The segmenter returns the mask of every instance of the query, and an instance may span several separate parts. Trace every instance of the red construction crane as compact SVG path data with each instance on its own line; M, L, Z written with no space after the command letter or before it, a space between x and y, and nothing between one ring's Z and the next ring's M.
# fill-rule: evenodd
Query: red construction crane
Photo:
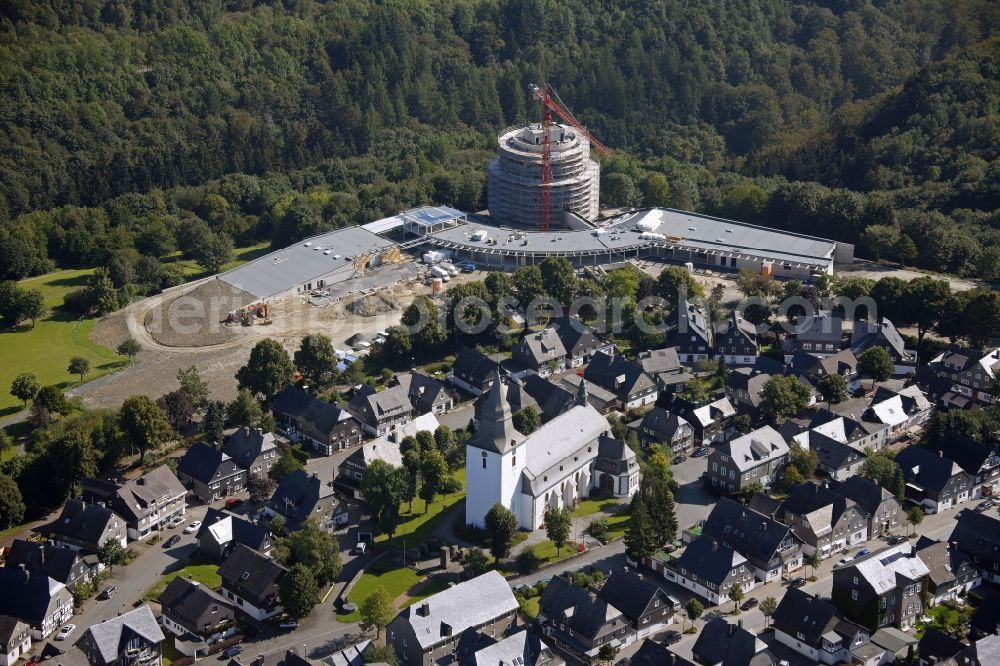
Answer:
M545 84L544 88L531 83L529 87L534 98L542 103L544 112L542 126L543 131L542 172L540 211L540 229L546 232L549 228L551 185L552 176L551 171L551 149L549 129L553 123L553 111L565 122L580 132L601 155L610 156L612 151L597 139L566 109L557 101L558 97L551 85Z

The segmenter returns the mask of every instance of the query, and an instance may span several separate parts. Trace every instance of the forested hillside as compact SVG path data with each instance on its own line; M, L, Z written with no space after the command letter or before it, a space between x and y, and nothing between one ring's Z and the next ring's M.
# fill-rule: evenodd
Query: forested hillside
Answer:
M526 83L550 80L576 115L619 154L604 166L603 201L612 204L674 205L807 231L859 243L859 252L967 275L1000 278L998 41L988 41L1000 23L1000 4L989 0L830 0L823 2L640 1L595 3L584 0L281 1L223 0L11 0L0 9L0 278L17 278L52 267L102 264L115 256L136 268L139 256L159 261L179 248L190 256L209 238L224 255L228 244L267 240L279 243L433 200L473 210L484 202L484 173L497 129L538 115Z

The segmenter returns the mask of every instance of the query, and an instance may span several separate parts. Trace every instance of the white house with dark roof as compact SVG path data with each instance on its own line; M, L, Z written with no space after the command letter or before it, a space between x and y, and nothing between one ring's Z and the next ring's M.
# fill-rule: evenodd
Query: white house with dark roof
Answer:
M638 472L627 459L629 451L609 444L604 447L607 454L618 453L617 460L600 460L601 436L610 436L610 422L588 402L585 388L582 383L574 406L526 436L514 428L511 409L498 372L482 407L479 425L466 447L466 523L483 526L486 513L497 501L517 515L520 528L532 530L542 524L546 510L574 506L576 501L587 497L594 488L603 488L616 496L629 497L638 489ZM610 471L613 462L616 471Z
M183 517L186 510L186 489L174 473L165 465L161 465L144 475L121 484L94 478L83 479L83 499L92 502L104 502L126 521L128 539L139 540L149 537L153 532L164 529L168 521L177 516Z
M125 520L102 502L88 502L78 499L68 499L59 518L47 525L37 528L36 531L50 535L56 544L85 552L96 553L107 540L118 541L124 548L127 544L127 532Z
M758 481L764 488L768 488L779 480L785 468L789 454L789 447L779 433L770 426L764 426L750 433L721 444L710 453L707 473L710 484L721 492L734 493Z
M916 351L905 349L905 343L892 322L885 318L881 318L874 322L862 320L853 322L850 343L850 348L856 357L861 355L866 350L876 346L886 349L893 361L893 375L904 375L914 370L916 366Z
M92 666L130 665L158 666L162 663L160 646L165 637L151 610L147 604L125 613L89 627L75 644L82 651Z
M386 626L386 643L394 648L402 666L423 666L428 663L446 663L446 659L457 660L461 646L467 643L477 644L480 636L488 637L498 641L516 628L516 616L519 606L506 580L497 571L492 571L456 585L405 608Z
M7 615L0 615L0 645L2 649L0 653L0 666L12 666L31 649L31 629L28 625L17 618Z
M409 398L407 386L397 385L378 392L372 385L365 385L357 391L349 404L349 410L361 423L365 431L374 436L383 436L412 420L414 410Z

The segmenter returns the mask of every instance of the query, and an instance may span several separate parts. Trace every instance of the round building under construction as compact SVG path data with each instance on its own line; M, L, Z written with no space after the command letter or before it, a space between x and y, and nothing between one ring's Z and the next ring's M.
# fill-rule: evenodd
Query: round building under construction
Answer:
M569 212L589 221L597 219L599 203L600 165L590 155L590 142L584 134L573 127L557 123L537 124L509 128L498 134L498 156L488 167L488 206L491 215L499 224L536 229L543 226L542 204L544 136L548 131L551 171L549 190L550 219L553 226L566 226L564 212Z

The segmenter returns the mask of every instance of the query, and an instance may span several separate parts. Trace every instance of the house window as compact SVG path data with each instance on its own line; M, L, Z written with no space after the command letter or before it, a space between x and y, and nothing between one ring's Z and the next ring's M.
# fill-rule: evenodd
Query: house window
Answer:
M512 467L516 467L516 455L515 453L512 457L511 463Z
M851 596L852 600L857 601L858 599L858 590L852 590Z
M854 578L853 576L853 583L854 585L858 585L859 583L859 579L856 575Z

